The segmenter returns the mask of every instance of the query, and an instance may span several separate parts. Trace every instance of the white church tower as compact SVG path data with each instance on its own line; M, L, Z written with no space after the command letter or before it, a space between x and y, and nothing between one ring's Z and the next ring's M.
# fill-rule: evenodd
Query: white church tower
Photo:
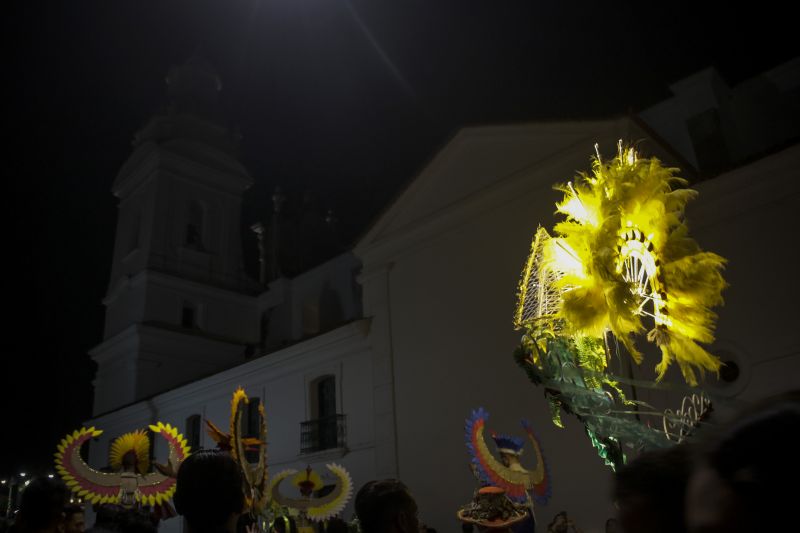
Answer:
M253 182L236 157L236 141L229 131L215 122L221 82L212 68L195 56L181 66L172 69L166 80L171 103L165 113L154 116L134 138L134 151L114 181L112 191L120 202L110 283L104 302L106 310L104 341L90 352L98 367L95 385L94 415L98 415L240 363L259 340L258 313L255 302L261 287L246 276L241 251L241 206L243 193Z

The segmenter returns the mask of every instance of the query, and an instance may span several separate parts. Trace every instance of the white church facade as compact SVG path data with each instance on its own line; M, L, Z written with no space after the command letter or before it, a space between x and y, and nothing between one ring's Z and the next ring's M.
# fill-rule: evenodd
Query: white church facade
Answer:
M537 225L552 227L556 193L551 186L589 168L595 142L612 155L618 139L642 140L640 152L686 169L685 177L695 178L687 163L696 153L679 152L653 135L643 120L632 118L466 128L457 133L416 177L352 250L298 276L259 283L246 276L241 248L241 200L252 180L236 158L228 133L201 115L218 82L198 65L173 75L171 90L179 92L189 76L195 89L186 108L155 117L137 136L137 146L112 186L120 204L104 339L90 354L98 364L93 425L106 431L91 447L91 463L105 465L110 439L159 420L177 425L195 446L213 447L202 420L226 426L232 390L240 386L265 406L268 426L268 461L271 472L334 461L348 468L357 488L372 478L398 477L408 484L419 503L421 519L439 531L459 531L454 511L470 500L476 483L468 467L463 424L472 409L483 406L491 413L490 429L517 434L521 417L533 422L552 472L553 495L548 506L537 509L541 524L563 509L587 532L598 531L614 512L609 499L611 471L600 462L577 420L565 417L566 429L553 426L543 391L531 385L511 357L520 335L511 327L517 281ZM796 214L800 209L800 144L790 144L697 184L701 194L688 213L691 231L703 247L728 257L726 305L720 312L717 349L739 369L735 379L708 385L719 397L747 400L799 386L800 350L792 331L800 321L797 286L774 287L777 265L791 265L799 254L783 233L764 227L797 228ZM160 529L178 532L181 520L169 520ZM649 359L639 371L646 377L655 363ZM650 127L657 127L660 114L653 110Z

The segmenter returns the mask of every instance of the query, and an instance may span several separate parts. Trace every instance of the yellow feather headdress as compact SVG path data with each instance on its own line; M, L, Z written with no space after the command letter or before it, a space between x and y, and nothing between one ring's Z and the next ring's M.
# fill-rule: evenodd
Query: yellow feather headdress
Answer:
M618 156L607 163L596 157L591 174L579 174L575 181L556 187L564 193L563 200L557 204L557 211L566 218L555 226L556 237L551 238L541 228L534 240L534 249L523 273L515 322L518 327L534 323L526 313L533 308L550 310L547 316L569 335L600 338L609 330L619 339L638 364L642 357L633 340L634 336L646 333L648 340L659 346L662 356L656 368L657 380L661 380L670 364L676 361L686 381L693 386L698 382L695 370L718 370L721 362L698 343L712 343L716 315L710 308L723 303L721 293L726 285L721 273L726 259L710 252L704 252L689 235L683 218L685 206L698 193L685 187L687 182L676 175L677 169L664 167L656 158L639 158L633 148L623 147L620 141ZM549 299L546 307L541 304L544 295ZM531 287L540 289L539 294L532 294Z
M326 464L327 469L335 478L333 489L327 495L320 497L313 497L311 492L323 488L324 483L320 475L309 467L300 472L293 470L285 470L276 474L269 482L269 492L275 504L299 511L299 513L312 521L320 522L337 515L342 511L352 496L353 484L349 472L343 467L334 463ZM288 497L281 493L280 487L282 482L290 478L293 485L301 491L301 498Z
M100 436L103 432L93 427L77 430L61 439L55 454L55 468L66 484L76 495L93 504L118 504L129 507L141 504L155 506L166 504L175 492L177 469L190 452L185 438L172 425L160 422L149 426L152 431L165 439L169 447L169 457L166 465L157 464L158 472L149 472L149 437L141 430L123 435L113 441L110 456L110 463L118 472L100 472L86 464L80 454L81 446L93 438ZM136 472L122 472L122 466L128 453L136 453ZM123 484L123 478L129 481L133 478L134 484Z
M143 475L149 472L150 468L150 462L149 458L150 448L150 440L147 434L144 430L138 430L133 432L127 433L115 439L112 443L109 455L110 466L117 471L123 469L123 461L127 454L134 454L135 458L135 468L138 473Z
M267 431L265 410L262 402L258 404L259 425L258 432L258 437L243 437L242 421L250 401L243 387L238 387L233 393L230 406L231 410L228 435L223 432L209 420L206 420L210 436L216 441L219 448L229 452L234 460L240 465L244 479L244 489L247 507L253 514L260 514L266 506L268 501L267 482ZM248 451L257 452L258 459L256 464L250 464L246 455Z

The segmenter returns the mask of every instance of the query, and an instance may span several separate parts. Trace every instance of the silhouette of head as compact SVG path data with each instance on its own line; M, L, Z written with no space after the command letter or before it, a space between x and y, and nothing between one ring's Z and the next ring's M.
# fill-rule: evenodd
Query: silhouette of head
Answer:
M243 480L239 465L226 453L215 450L202 450L185 458L178 471L176 491L174 497L175 510L184 517L193 533L218 532L228 528L235 529L236 519L244 507Z
M43 477L33 479L22 491L19 511L17 521L19 531L23 533L50 532L55 532L63 522L62 512L68 496L68 490L61 480Z
M77 504L70 504L65 506L63 510L64 518L63 533L83 533L85 529L85 523L84 510L82 506Z
M765 401L740 415L734 422L722 427L708 443L689 480L686 503L686 515L689 531L717 532L793 530L795 520L791 512L795 500L794 491L782 488L800 476L800 461L797 456L795 439L791 437L800 425L800 394L794 391Z
M687 483L691 469L692 457L688 448L684 444L667 449L650 451L641 455L617 471L615 478L615 499L619 510L618 515L620 528L627 533L648 532L656 533L661 532L679 533L685 531L684 504Z
M374 480L367 483L360 489L355 499L355 509L363 533L417 533L419 528L417 516L417 504L405 485L398 480L392 479L385 480Z

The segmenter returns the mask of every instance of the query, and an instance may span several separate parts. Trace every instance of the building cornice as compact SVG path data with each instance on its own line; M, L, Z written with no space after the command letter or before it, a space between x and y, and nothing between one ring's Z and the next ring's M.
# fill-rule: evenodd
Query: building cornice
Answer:
M138 333L138 324L133 324L120 332L105 340L87 352L93 360L98 363L105 362L114 356L115 350L125 343L138 342L139 338Z
M155 176L160 174L202 185L218 193L222 192L240 200L240 194L252 186L253 180L241 166L224 169L214 166L207 162L195 160L187 156L173 151L167 146L162 146L151 141L139 147L132 157L124 164L113 184L112 191L119 198L127 198L137 189Z
M129 290L140 286L149 284L194 293L198 293L205 297L215 298L239 305L252 305L255 309L258 304L258 296L221 287L187 279L171 274L148 268L120 281L101 302L106 306L111 305L121 295L124 290Z
M797 171L797 163L800 158L800 144L796 144L784 150L722 174L714 178L697 183L692 187L699 191L699 198L687 206L692 229L697 230L749 212L759 210L770 204L782 201L791 196L800 194L800 182L794 177Z
M203 378L198 379L170 390L99 415L92 418L89 423L98 427L127 418L134 420L149 416L155 406L169 405L171 409L179 409L196 404L197 400L213 388L232 390L251 381L253 376L267 376L271 379L275 379L307 367L307 358L313 356L317 358L316 362L323 363L340 357L344 354L355 354L370 349L367 340L370 324L370 319L360 319L318 336Z

